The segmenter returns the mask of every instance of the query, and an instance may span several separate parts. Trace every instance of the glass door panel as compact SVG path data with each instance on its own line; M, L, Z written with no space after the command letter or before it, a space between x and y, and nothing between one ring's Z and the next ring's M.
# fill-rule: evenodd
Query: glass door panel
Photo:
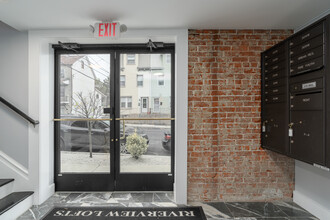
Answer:
M122 132L122 137L120 141L121 146L120 163L120 173L171 173L171 120L121 120L121 128L125 127L125 132Z
M172 140L171 138L173 113L171 104L172 94L172 67L171 63L172 57L171 53L156 53L120 53L120 87L119 91L120 109L119 113L116 117L116 121L120 121L120 150L118 168L118 180L122 183L126 180L135 179L135 186L130 187L128 183L125 183L130 190L139 189L136 185L142 184L149 184L150 191L158 188L155 179L162 180L171 184L172 179L173 161L173 154L171 144ZM147 183L143 179L150 181ZM144 187L149 188L145 185Z
M110 173L110 134L109 123L106 121L78 121L66 121L60 122L61 135L60 150L61 154L60 169L61 173Z
M110 107L110 54L64 54L60 56L60 92L60 107L60 118L70 120L60 122L61 154L61 165L60 163L61 173L110 173L110 125L109 121L93 120L86 121L85 119L95 119L110 118L103 113L104 108Z
M113 175L111 163L114 163L112 156L113 152L111 145L111 130L112 125L110 115L104 113L104 108L110 108L111 94L110 80L111 76L111 54L107 53L94 54L88 53L70 54L65 53L57 55L57 99L56 124L58 143L59 148L57 152L58 157L57 168L57 182L59 186L64 185L68 185L70 180L72 183L72 188L87 181L88 178L96 178L95 175L100 175L104 177L104 190L109 188L107 175ZM88 187L82 188L89 191ZM64 179L67 183L63 183Z

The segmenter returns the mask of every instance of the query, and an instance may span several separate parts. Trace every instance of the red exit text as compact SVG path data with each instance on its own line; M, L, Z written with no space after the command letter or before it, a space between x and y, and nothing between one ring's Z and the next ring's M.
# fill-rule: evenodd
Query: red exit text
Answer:
M117 23L97 23L95 26L96 31L95 35L98 37L118 37L120 31L119 30L119 24Z

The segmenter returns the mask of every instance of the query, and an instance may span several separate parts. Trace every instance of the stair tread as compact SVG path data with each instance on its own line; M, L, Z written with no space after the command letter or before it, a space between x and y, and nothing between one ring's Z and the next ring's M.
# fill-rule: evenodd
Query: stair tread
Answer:
M0 187L5 185L15 180L13 179L0 179Z
M0 200L0 216L8 210L25 199L29 197L29 196L33 194L33 192L14 192L5 197Z

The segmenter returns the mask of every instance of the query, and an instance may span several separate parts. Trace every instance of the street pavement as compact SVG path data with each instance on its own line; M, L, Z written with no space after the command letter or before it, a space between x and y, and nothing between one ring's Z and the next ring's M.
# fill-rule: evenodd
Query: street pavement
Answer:
M162 145L162 141L164 138L164 132L170 132L170 126L159 125L137 124L126 124L126 129L130 129L135 131L139 134L144 134L148 135L149 141L148 151L144 154L147 155L169 156L170 156L171 152L164 149ZM88 151L88 147L84 148L75 148L71 149L71 151L76 152L84 152ZM104 146L106 147L92 151L94 152L98 152L102 153L108 151L109 147Z

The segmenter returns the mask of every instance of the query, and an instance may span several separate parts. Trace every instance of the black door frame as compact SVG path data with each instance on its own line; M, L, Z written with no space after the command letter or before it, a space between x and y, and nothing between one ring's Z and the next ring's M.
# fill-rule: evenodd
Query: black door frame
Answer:
M54 144L55 164L54 168L55 190L58 191L112 191L116 190L121 191L173 191L174 177L174 167L175 147L174 143L175 137L175 124L173 120L171 122L171 173L128 173L120 174L120 146L120 142L110 142L110 152L111 170L110 174L82 174L60 173L60 152L59 148L60 144L60 123L55 121L55 133ZM111 54L110 63L110 105L115 108L110 116L112 118L110 130L110 139L120 138L120 122L114 119L120 117L120 54L171 54L171 118L175 118L175 44L164 44L164 48L160 48L152 51L143 44L119 44L115 45L93 44L80 45L80 49L76 52L64 49L59 45L53 45L55 52L55 114L55 118L60 118L60 93L59 72L60 62L59 58L61 54Z

